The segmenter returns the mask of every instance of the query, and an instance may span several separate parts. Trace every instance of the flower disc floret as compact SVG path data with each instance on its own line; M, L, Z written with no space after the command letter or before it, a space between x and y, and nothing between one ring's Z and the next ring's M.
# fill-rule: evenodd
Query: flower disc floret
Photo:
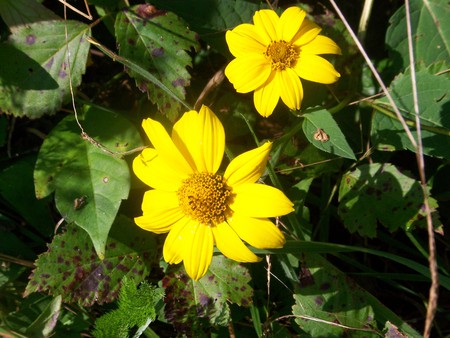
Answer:
M265 54L271 61L271 65L273 70L282 70L293 67L297 61L298 57L298 53L295 46L285 41L277 41L270 43L266 50Z
M225 221L227 213L231 213L228 206L231 198L231 191L225 182L222 176L208 173L196 173L187 179L183 180L182 184L177 194L181 208L185 214L202 224L207 225L212 225L221 223Z

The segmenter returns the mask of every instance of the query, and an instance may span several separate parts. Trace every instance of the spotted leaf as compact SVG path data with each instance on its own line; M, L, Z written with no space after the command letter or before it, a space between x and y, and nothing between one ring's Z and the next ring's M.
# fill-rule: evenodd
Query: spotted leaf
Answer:
M249 306L252 302L253 290L248 284L251 278L246 268L233 261L221 256L215 256L206 275L198 281L193 281L186 273L181 265L171 268L166 276L163 280L163 286L165 289L165 316L178 330L192 334L199 328L202 322L208 322L212 325L226 325L230 320L230 309L228 303L232 303L242 306Z
M150 273L150 266L156 257L156 246L152 234L141 230L130 220L123 216L119 216L116 221L107 240L105 258L101 261L97 255L87 233L75 225L69 224L63 233L55 236L52 243L48 245L48 251L39 256L35 263L36 267L33 271L25 291L25 296L33 292L46 292L53 295L62 295L64 302L77 302L84 306L90 306L96 303L100 304L113 301L118 296L122 278L126 276L134 279L137 284Z
M115 26L116 35L119 46L120 55L134 62L151 73L183 101L185 97L185 89L190 83L190 75L186 68L193 65L187 50L200 48L195 33L189 30L186 23L174 14L170 12L158 10L153 5L143 4L124 10L117 15ZM152 102L157 104L159 110L173 120L178 116L181 104L153 83L146 81L137 72L129 71L130 75L135 78L139 88L147 93Z

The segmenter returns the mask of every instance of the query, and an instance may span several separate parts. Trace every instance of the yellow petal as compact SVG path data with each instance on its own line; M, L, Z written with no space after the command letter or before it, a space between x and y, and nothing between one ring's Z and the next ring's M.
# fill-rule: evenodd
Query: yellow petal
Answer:
M265 170L272 143L270 142L266 142L258 148L248 151L234 158L228 166L225 172L224 177L228 186L235 187L245 183L254 183L261 177Z
M275 217L287 214L294 210L292 202L279 190L273 187L267 185L254 183L241 185L233 189L233 194L236 194L230 207L234 212L253 217L258 218Z
M193 226L192 222L188 228L184 229L184 233L189 232L183 242L184 249L183 258L185 270L192 279L198 280L206 274L210 265L213 256L214 240L211 227L200 224Z
M300 80L298 76L292 68L288 68L283 71L277 72L279 85L281 88L280 93L283 101L290 109L295 110L299 110L300 108L303 97L303 88Z
M276 248L282 248L286 241L284 236L282 233L271 221L266 218L253 218L236 213L234 213L231 219L226 220L235 231L239 237L255 248L263 249Z
M296 74L302 78L307 80L324 84L330 84L335 82L339 79L340 75L334 68L332 64L323 58L319 56L311 54L301 54L299 59L295 67Z
M178 149L180 149L184 156L198 172L205 172L214 173L219 169L223 156L225 145L225 134L224 129L220 121L214 113L206 106L202 106L199 112L194 111L186 112L183 116L174 126L172 133L172 139Z
M280 23L278 36L283 40L289 43L299 30L301 26L306 15L306 12L297 7L290 7L283 12L280 18Z
M272 72L269 78L264 85L255 90L254 95L254 101L255 107L259 114L265 117L270 116L275 108L279 100L280 96L280 89L278 83L275 79L275 72Z
M157 121L156 121L149 118L142 121L142 125L146 133L153 145L162 161L167 165L170 165L174 171L178 173L180 177L183 177L193 173L193 169L185 159L180 151L173 142L164 127Z
M320 33L321 29L320 27L311 21L305 18L302 23L301 27L297 33L293 38L291 42L299 46L304 45L308 43L314 39Z
M318 35L315 39L300 48L300 53L306 53L318 55L319 54L341 54L341 50L337 44L331 39L327 37L322 35Z
M166 238L163 248L163 256L165 261L170 264L176 264L180 263L183 259L183 241L186 239L184 235L186 229L191 221L188 217L184 217L174 224Z
M179 203L178 198L175 192L169 192L157 190L152 190L145 193L142 204L143 216L135 218L136 224L145 230L157 233L164 233L169 231L174 223L180 220L185 215L179 207Z
M275 11L266 9L262 10L256 11L253 17L253 23L254 21L255 28L262 40L264 45L268 46L271 41L276 41L281 40L277 33L277 29L280 20L278 16Z
M211 228L213 233L216 245L221 252L227 257L236 261L241 262L257 262L262 259L249 250L236 233L225 221Z
M254 90L264 84L270 75L271 73L271 68L270 61L262 54L251 53L238 57L230 62L225 69L225 74L229 80L233 85L237 92L242 93L247 93Z
M168 191L176 191L180 186L183 179L188 177L188 175L180 175L181 173L176 171L171 167L162 162L158 156L156 150L152 148L147 148L142 151L142 153L135 158L133 162L133 170L136 176L144 183L153 188Z
M231 31L227 31L226 36L226 41L228 45L230 51L233 56L238 57L250 53L256 53L260 54L264 53L267 47L263 42L256 30L254 25L248 24L241 24L235 28Z

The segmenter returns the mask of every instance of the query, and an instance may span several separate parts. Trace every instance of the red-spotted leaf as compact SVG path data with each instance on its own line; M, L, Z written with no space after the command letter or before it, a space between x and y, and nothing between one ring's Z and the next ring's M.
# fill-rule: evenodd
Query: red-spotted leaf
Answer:
M122 11L117 16L115 26L116 35L119 46L119 54L125 58L130 60L151 73L181 100L185 99L185 89L190 83L190 75L186 68L192 65L191 57L186 51L192 49L198 49L199 45L195 32L190 31L185 22L174 14L170 12L157 10L153 5L143 4ZM159 110L173 120L177 117L181 106L179 102L174 99L155 84L145 80L140 74L129 70L129 74L136 79L138 87L147 92L152 102L157 104Z
M394 165L374 163L374 164L358 166L355 170L344 175L341 182L339 192L339 207L338 211L349 231L356 232L364 236L375 237L377 225L382 224L392 232L400 228L407 230L413 225L421 224L419 220L424 218L422 189L419 182L403 174ZM437 206L437 201L430 197L430 202L433 212ZM433 214L435 226L438 227L440 223L435 212Z
M125 276L132 278L137 284L149 274L151 265L154 261L156 256L156 245L152 234L139 229L132 221L123 216L119 216L111 230L106 246L105 258L101 261L97 255L87 233L75 225L69 224L64 233L55 236L52 243L48 245L48 251L38 257L35 263L36 267L33 271L25 291L25 296L33 292L46 292L53 295L62 295L64 302L77 302L84 306L91 306L96 302L100 304L113 301L117 298L119 292L121 280Z
M26 116L30 118L38 118L45 114L54 114L70 97L68 53L70 57L70 64L72 84L75 88L80 84L82 75L85 71L89 46L85 36L89 34L89 26L75 21L54 21L43 21L16 27L13 33L9 36L8 41L0 44L0 105L0 109L9 114L17 116ZM65 32L67 28L67 39Z
M166 319L176 326L178 330L186 332L195 332L201 323L207 321L212 325L226 325L230 319L230 309L228 303L234 303L240 306L249 306L252 302L253 290L248 284L251 278L246 268L233 261L221 256L215 256L206 275L198 281L193 281L186 273L181 265L171 268L169 272L163 280L163 286L165 289L165 315Z

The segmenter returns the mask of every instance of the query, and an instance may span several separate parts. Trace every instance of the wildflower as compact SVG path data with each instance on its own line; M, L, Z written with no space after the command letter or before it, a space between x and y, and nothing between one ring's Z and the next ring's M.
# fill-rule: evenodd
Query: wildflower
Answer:
M255 149L245 152L231 161L223 175L217 173L222 161L225 145L225 134L221 122L208 107L202 106L199 112L189 111L174 125L171 137L160 123L149 118L143 121L142 125L154 148L146 148L134 159L133 169L137 177L153 189L145 193L142 205L143 215L135 218L136 224L146 230L158 233L168 233L163 249L164 259L171 264L177 264L183 261L186 271L192 279L199 280L207 271L212 259L214 244L227 257L240 262L256 262L260 260L243 242L244 241L256 248L280 248L286 243L283 234L268 218L284 215L293 211L292 204L280 190L270 186L256 183L264 172L272 142L267 142Z
M226 33L226 41L234 58L225 69L225 74L238 93L246 93L254 91L254 102L256 109L262 116L267 117L271 115L280 98L291 109L299 110L303 97L303 87L299 77L306 80L326 84L330 84L336 82L340 76L331 63L317 55L322 54L341 54L340 49L332 39L318 34L322 31L316 24L305 18L306 12L297 7L290 7L279 17L274 10L261 10L254 13L253 24L242 24Z

